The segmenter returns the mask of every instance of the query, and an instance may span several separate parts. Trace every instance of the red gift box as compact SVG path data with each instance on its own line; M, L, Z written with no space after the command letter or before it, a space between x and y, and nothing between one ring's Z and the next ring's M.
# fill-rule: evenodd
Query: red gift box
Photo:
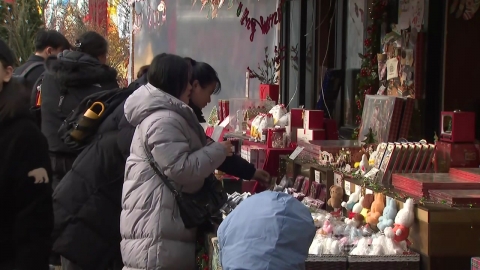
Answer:
M297 131L297 142L300 141L304 141L321 140L325 140L325 130L323 129L307 129L309 130L299 128Z
M303 128L307 130L319 129L323 129L324 127L323 123L324 119L324 112L321 110L306 110L304 111L303 120Z
M440 137L442 141L453 142L460 142L473 143L475 140L475 113L471 112L441 112L441 132Z
M449 173L455 176L469 180L476 182L480 182L480 168L450 168Z
M260 98L261 100L265 100L269 97L271 100L275 101L276 104L278 104L279 94L279 85L261 84L260 83L259 90Z
M325 120L324 118L324 127L326 134L326 140L338 140L339 138L338 130L336 121L335 120L326 118Z
M290 126L293 128L303 128L303 115L304 109L298 108L292 108L290 111Z
M441 141L437 141L436 145L435 156L435 172L448 172L450 168L460 167L467 168L478 168L480 163L477 149L474 143L456 143Z

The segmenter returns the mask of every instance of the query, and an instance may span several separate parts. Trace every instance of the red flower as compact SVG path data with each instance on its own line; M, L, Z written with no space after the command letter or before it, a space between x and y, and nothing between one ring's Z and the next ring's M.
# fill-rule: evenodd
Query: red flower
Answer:
M370 46L372 42L373 41L369 38L367 38L366 40L365 38L364 44L366 47L370 47Z

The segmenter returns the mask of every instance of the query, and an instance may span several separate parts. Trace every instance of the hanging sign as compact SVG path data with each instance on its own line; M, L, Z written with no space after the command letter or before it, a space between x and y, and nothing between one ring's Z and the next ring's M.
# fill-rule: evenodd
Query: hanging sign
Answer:
M262 16L258 19L249 17L250 10L247 8L244 9L243 3L240 2L237 9L237 17L241 17L240 23L246 27L250 32L250 41L253 42L255 34L257 30L257 26L259 27L263 35L266 35L273 26L276 25L282 21L282 7L285 1L286 0L281 0L275 12L271 14L266 17Z

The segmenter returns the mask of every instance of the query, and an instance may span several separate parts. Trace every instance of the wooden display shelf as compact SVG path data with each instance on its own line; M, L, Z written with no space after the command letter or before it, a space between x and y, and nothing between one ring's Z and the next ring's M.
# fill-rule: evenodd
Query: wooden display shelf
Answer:
M410 235L409 239L412 243L411 249L417 252L421 255L421 269L432 270L470 269L470 258L480 255L480 209L476 208L454 208L440 204L428 204L422 205L416 204L414 209L415 213L415 222L410 231ZM361 186L363 181L357 179L345 178L344 180L356 185ZM404 201L400 199L396 199L399 210L403 205Z

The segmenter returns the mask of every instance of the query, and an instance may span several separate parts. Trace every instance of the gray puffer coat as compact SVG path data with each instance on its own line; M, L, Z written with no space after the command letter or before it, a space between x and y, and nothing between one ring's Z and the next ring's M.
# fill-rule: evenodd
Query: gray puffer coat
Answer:
M192 110L188 105L151 85L147 84L141 87L128 98L125 104L125 117L136 129L126 164L122 198L122 211L120 225L122 239L121 246L122 257L125 265L124 270L144 269L148 270L169 269L191 270L195 268L195 251L196 229L186 229L179 214L179 210L172 193L155 173L147 162L144 147L146 140L148 149L163 172L181 192L194 193L201 188L206 177L222 164L226 157L224 147L218 143L207 144L204 131Z

